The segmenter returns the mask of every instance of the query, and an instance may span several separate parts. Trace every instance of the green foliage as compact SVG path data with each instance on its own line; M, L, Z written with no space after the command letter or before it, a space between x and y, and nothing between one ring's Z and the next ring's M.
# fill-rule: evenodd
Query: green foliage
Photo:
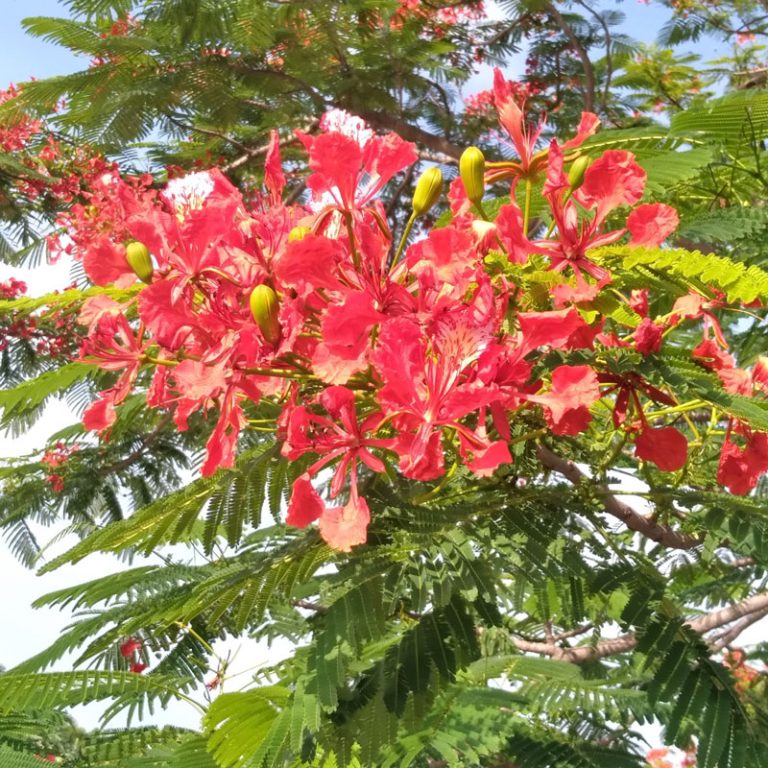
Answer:
M704 102L674 116L671 122L671 134L695 134L733 145L759 141L768 135L768 96L760 91L747 90Z
M691 288L701 291L704 296L709 286L724 291L728 303L747 302L768 297L768 273L753 265L749 266L729 258L700 252L669 248L617 247L610 246L596 253L597 259L605 258L608 264L620 262L623 269L630 272L640 267L663 279L672 280L674 285L679 286L681 295Z
M444 483L407 481L393 468L385 481L359 469L372 514L368 543L344 554L330 550L314 529L298 530L281 524L293 482L316 457L290 462L281 456L281 437L254 430L241 439L235 468L189 479L213 426L210 414L194 414L183 434L133 396L122 402L108 439L96 445L76 424L52 438L78 448L61 470L64 490L55 493L40 455L14 458L1 468L0 527L12 552L30 566L42 565L41 526L61 525L79 541L42 567L50 572L99 552L137 561L118 573L54 590L34 605L72 611L72 622L51 645L0 677L0 766L31 768L55 750L66 768L387 768L395 766L477 768L642 768L644 747L637 727L658 720L669 743L685 747L696 738L701 768L762 768L768 748L768 712L762 680L745 692L719 656L729 631L756 620L766 606L747 612L745 601L762 598L768 585L768 522L763 485L745 499L716 488L717 448L728 430L741 442L749 430L768 431L768 401L728 391L716 372L690 357L701 338L701 319L684 320L655 355L619 347L554 351L533 374L546 379L556 365L600 364L616 377L631 373L677 399L670 407L637 390L652 424L678 427L691 437L688 464L676 473L662 473L632 452L632 402L626 424L617 424L609 396L594 408L586 437L550 434L538 409L522 409L510 425L514 462L487 479L454 467ZM695 57L664 48L643 49L621 32L621 13L588 3L500 2L505 18L447 25L434 35L423 15L399 16L397 0L332 3L237 0L68 0L73 19L30 18L24 27L37 37L100 62L82 71L25 85L21 97L0 105L0 119L11 120L23 110L45 118L60 139L104 151L127 172L148 167L162 180L171 162L190 169L217 157L236 183L258 189L266 138L277 129L293 199L304 194L293 128L313 131L320 113L333 106L361 114L379 133L392 128L418 143L424 158L448 168L466 144L479 142L491 161L509 152L487 133L497 122L456 108L476 55L503 64L522 46L533 57L531 111L550 110L540 146L590 106L609 128L588 139L578 152L593 158L608 149L630 150L647 174L647 200L675 205L683 222L668 248L633 248L620 244L589 250L586 258L612 271L613 283L593 301L577 304L585 321L603 313L606 332L638 328L642 318L626 300L632 290L652 287L651 318L666 318L676 299L693 291L734 340L732 351L742 366L764 353L764 306L768 299L764 161L768 103L764 88L742 89L711 100L701 91L714 83ZM42 359L30 344L13 342L0 359L0 428L24 432L53 397L65 397L77 412L116 377L81 363ZM11 187L16 176L42 183L41 174L10 152L0 157L0 217L10 225L0 239L0 260L34 265L45 249L39 233L57 212ZM103 701L106 721L124 711L134 719L176 700L192 706L202 719L199 731L138 725L83 734L63 712L72 705ZM45 324L60 310L71 324L84 300L100 295L129 303L137 289L92 288L0 302L0 324L21 317ZM492 251L487 260L495 279L507 278L543 308L564 278L536 256L521 266ZM266 643L288 639L291 653L231 682L216 642L234 637ZM708 3L697 3L662 27L661 42L693 40L725 24ZM382 196L396 229L405 223L414 173L398 179ZM530 237L540 237L550 224L542 174L531 180ZM612 492L620 475L641 483L634 517ZM245 417L255 425L275 425L275 405L247 403ZM150 669L134 674L119 647L130 638L141 644L134 656ZM695 632L696 620L742 606L729 621ZM492 219L509 197L501 183L486 208ZM752 315L730 313L722 304L759 302ZM542 449L563 460L558 469L541 462ZM753 3L737 3L728 12L751 13ZM670 125L648 113L648 108L666 110ZM525 206L525 183L514 192ZM112 28L127 13L134 21Z
M0 759L5 768L40 768L40 758L28 753L18 752L8 747L0 745Z

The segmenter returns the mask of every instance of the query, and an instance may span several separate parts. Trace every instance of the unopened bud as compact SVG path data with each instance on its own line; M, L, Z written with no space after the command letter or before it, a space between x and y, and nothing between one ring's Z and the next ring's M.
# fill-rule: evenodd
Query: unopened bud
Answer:
M297 226L292 228L289 232L288 237L288 242L300 241L304 239L304 238L312 232L311 228L306 226Z
M126 245L125 258L127 263L137 276L145 283L150 283L153 275L153 267L149 249L143 243L136 241L131 241Z
M412 204L413 212L416 217L424 216L437 202L442 192L442 174L439 167L435 166L426 170L420 177L417 182L414 192Z
M460 175L468 199L473 203L477 204L482 200L485 190L484 174L485 170L485 159L483 153L478 147L470 146L462 153L459 164Z
M581 155L573 161L568 174L568 179L569 185L572 190L578 189L583 183L586 171L591 162L590 158L584 155Z
M279 301L276 293L268 284L260 284L253 289L250 296L250 307L253 318L258 325L265 339L271 344L275 344L279 341L281 334L281 329L278 318L279 314Z

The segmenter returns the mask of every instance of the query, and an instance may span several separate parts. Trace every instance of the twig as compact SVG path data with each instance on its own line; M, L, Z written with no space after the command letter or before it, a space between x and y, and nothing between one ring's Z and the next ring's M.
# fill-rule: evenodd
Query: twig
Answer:
M240 141L218 131L194 126L186 124L167 114L168 121L185 131L197 133L224 141L229 143L246 153L250 151L248 147Z
M97 475L103 477L130 467L134 462L143 456L147 449L159 439L166 426L173 420L171 414L166 414L151 432L140 438L141 445L126 457L109 465L102 467L97 470Z
M221 167L221 172L228 173L243 165L254 158L264 156L269 149L269 144L254 148L250 148L243 146L244 150L244 154L227 164ZM316 129L319 124L319 120L313 118L303 129L304 133L309 133ZM299 140L292 135L278 142L280 147L288 146L297 143Z
M327 612L327 607L321 605L313 602L301 599L291 599L290 604L294 607L300 608L320 614L323 614Z

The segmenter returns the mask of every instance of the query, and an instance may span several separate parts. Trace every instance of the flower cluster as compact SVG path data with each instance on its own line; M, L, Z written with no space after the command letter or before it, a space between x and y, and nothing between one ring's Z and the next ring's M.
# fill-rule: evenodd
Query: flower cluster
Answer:
M42 130L42 122L27 115L22 115L11 123L0 126L0 150L6 153L16 152L26 147L30 140ZM20 90L12 84L5 90L0 89L0 105L17 97Z
M275 134L266 153L265 188L252 208L217 169L172 180L161 193L110 172L97 180L92 208L75 209L65 223L88 274L96 284L136 285L136 296L124 304L102 295L86 301L79 320L89 328L80 357L120 375L85 412L85 426L106 435L144 366L154 369L146 395L148 406L172 410L180 431L194 413L216 413L202 473L233 466L239 433L248 426L252 406L266 398L281 405L277 428L285 458L318 457L294 484L286 521L301 527L316 521L328 545L344 551L364 542L371 513L359 486L361 473L392 470L419 481L435 481L458 463L482 478L513 459L509 447L515 422L539 424L532 434L577 435L589 427L594 404L603 397L613 411L613 423L635 446L636 456L666 471L679 470L687 461L687 439L661 411L648 413L651 403L674 410L675 399L634 372L617 373L597 364L599 348L626 347L646 357L660 350L665 332L686 321L704 319L705 343L718 329L711 299L683 297L668 315L651 318L647 291L622 298L635 321L608 331L593 302L612 282L611 272L594 256L596 247L623 241L638 247L658 247L677 225L677 212L663 204L642 204L646 175L629 151L611 150L590 162L580 147L599 128L597 116L585 113L573 139L541 146L542 123L530 125L518 90L497 71L492 99L515 159L485 164L479 149L468 151L449 193L453 221L410 246L396 248L378 193L417 158L415 148L394 134L377 135L358 119L338 112L324 116L319 135L296 134L308 152L310 200L303 206L282 203L285 181ZM513 276L533 263L549 272L552 291L546 298L526 295ZM766 471L754 456L767 438L733 426L749 445L725 450L726 459ZM440 175L433 169L417 187L413 218L424 214L440 196ZM509 182L511 194L492 222L484 215L483 198L487 184ZM553 223L548 232L532 226L529 210L533 186L538 180ZM316 491L318 473L332 468L328 502ZM739 387L762 387L761 371ZM726 367L719 347L718 372Z
M138 639L134 637L130 637L119 645L118 649L121 656L129 662L129 671L136 674L140 674L146 669L148 665L141 661L141 654L143 647L143 643Z
M438 3L426 3L419 0L399 0L399 5L390 23L393 28L399 28L406 19L414 19L430 27L430 35L439 38L443 35L446 29L467 22L484 18L486 14L483 0L466 0L466 2Z
M62 441L58 441L53 447L46 450L40 461L44 465L50 470L46 478L52 489L56 493L61 493L64 489L64 477L57 472L53 471L59 469L65 464L72 454L79 450L79 445L68 445Z
M15 341L31 345L38 356L55 358L66 357L73 347L73 340L77 338L74 326L54 311L43 317L30 314L3 313L0 317L0 352L5 352ZM27 286L24 282L11 277L8 281L0 282L0 300L14 300L26 294Z
M754 689L759 683L765 679L766 670L763 662L763 671L759 670L747 662L747 654L741 649L734 648L725 653L723 661L724 666L728 667L735 680L735 688L736 692L742 695Z
M695 746L691 746L683 753L679 754L679 761L670 749L665 747L652 749L647 753L646 758L649 768L694 768L697 764L697 751Z

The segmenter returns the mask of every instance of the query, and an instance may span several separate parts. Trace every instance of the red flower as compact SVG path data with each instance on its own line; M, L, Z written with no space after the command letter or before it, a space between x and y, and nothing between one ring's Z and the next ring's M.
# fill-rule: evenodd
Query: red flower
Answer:
M530 169L537 142L545 124L545 120L541 119L536 127L531 127L526 123L525 102L520 96L519 89L515 83L505 80L499 68L495 68L494 73L493 98L498 113L499 121L510 137L519 159L521 171L525 175Z
M623 236L624 230L599 232L605 218L617 205L627 204L638 199L645 181L645 174L632 158L631 153L615 151L606 153L609 157L604 162L602 157L586 170L584 184L572 195L568 178L564 171L562 149L553 141L550 146L546 181L543 192L549 203L557 229L557 240L537 240L534 244L549 256L552 270L560 272L570 266L578 280L583 280L583 271L600 281L610 276L608 272L588 259L585 254L589 249L614 243ZM574 199L587 209L596 209L591 219L584 220Z
M370 132L355 131L354 137L334 130L317 136L308 135L300 131L295 132L309 153L309 166L315 172L307 179L307 186L313 191L315 199L322 204L325 200L331 207L350 212L361 209L374 198L394 175L417 160L415 146L392 133L380 137Z
M132 657L134 653L140 650L143 646L142 642L134 637L131 637L119 646L119 651L122 656L126 658Z
M459 421L468 414L488 404L498 397L497 391L483 387L475 378L474 365L488 344L487 331L482 327L473 327L465 316L451 321L445 320L437 338L425 339L416 323L403 319L391 320L382 327L372 361L385 382L378 395L384 413L397 417L395 422L402 431L396 447L401 457L400 467L406 476L426 480L442 475L442 453L438 436L444 427L449 426L479 447L489 447L487 440Z
M642 205L632 211L627 220L627 227L631 235L630 245L637 246L657 247L679 226L679 217L677 211L670 206L659 203Z
M282 453L286 458L295 459L308 452L320 453L320 458L294 482L286 523L303 528L318 519L321 536L332 548L350 552L351 547L365 542L370 514L365 500L359 497L357 486L357 464L358 460L375 472L384 472L384 463L371 452L371 448L393 448L394 440L368 437L366 433L375 431L383 419L380 411L369 415L358 425L354 392L342 386L333 386L326 389L317 399L331 418L316 413L303 406L290 406L284 419L286 433ZM342 507L327 507L312 485L311 480L322 468L339 459L330 487L330 498L335 498L341 493L348 473L350 494L349 502Z
M550 391L541 395L528 395L527 400L545 405L547 421L554 434L561 435L575 435L585 430L592 418L588 407L600 398L597 374L588 366L564 366L557 367L552 373L552 383Z
M635 162L633 153L622 150L608 150L587 168L583 183L575 192L575 198L587 209L595 208L597 220L602 221L609 212L623 205L634 205L643 197L647 173Z
M649 317L644 317L634 334L635 343L636 349L644 355L657 353L661 348L665 326L660 324L654 323Z
M638 458L652 462L663 471L672 472L680 469L686 464L688 444L685 436L673 427L653 428L646 426L635 439L635 454Z
M768 471L768 433L750 432L746 433L746 446L741 448L728 437L722 447L717 476L717 481L733 493L739 495L744 495L755 487L761 475Z

